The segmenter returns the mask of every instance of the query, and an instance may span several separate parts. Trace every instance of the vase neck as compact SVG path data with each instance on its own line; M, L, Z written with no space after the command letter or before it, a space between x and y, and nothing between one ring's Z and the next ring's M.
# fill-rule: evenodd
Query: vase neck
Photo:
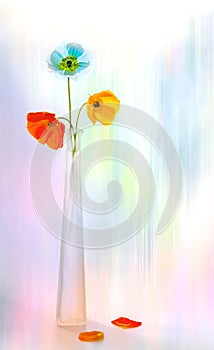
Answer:
M65 142L67 145L67 150L72 152L72 153L74 157L75 153L79 151L81 147L81 139L83 132L83 130L82 129L78 129L68 128L65 133Z

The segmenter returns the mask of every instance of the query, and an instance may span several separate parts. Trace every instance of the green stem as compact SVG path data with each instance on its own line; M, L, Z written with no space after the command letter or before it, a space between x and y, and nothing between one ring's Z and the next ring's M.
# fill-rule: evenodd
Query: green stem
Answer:
M72 152L73 157L74 155L75 154L77 150L76 145L76 139L77 135L74 131L74 146Z
M73 153L73 157L77 149L76 148L76 143L77 139L76 141L77 135L78 122L79 120L80 114L83 108L87 103L84 103L80 108L78 112L78 113L75 125L74 138L74 142Z
M70 132L70 136L71 146L72 144L72 133L71 129L74 129L72 123L72 111L71 98L70 83L70 79L68 76L67 84L68 82L67 88L68 86L68 96L69 112L69 116ZM73 156L74 154L74 148L73 150Z
M73 130L73 127L71 117L71 111L72 109L71 104L71 100L70 85L70 79L68 76L68 96L69 110L69 120L70 126Z
M87 103L85 102L80 108L78 113L76 121L75 128L77 130L79 118L80 116L80 114L83 108Z
M66 120L70 125L70 120L64 117L59 117L56 119L61 119Z

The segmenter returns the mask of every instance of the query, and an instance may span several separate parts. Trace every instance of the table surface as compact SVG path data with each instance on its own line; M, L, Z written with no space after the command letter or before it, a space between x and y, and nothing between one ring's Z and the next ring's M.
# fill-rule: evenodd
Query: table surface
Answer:
M68 350L72 349L77 350L81 350L85 349L90 350L94 349L105 350L139 350L143 349L150 350L165 350L169 349L182 350L210 350L214 348L213 334L206 334L206 332L191 333L184 329L177 327L173 329L149 329L143 325L135 329L121 329L111 324L102 324L89 319L85 327L76 327L70 328L58 327L55 322L54 311L49 308L41 310L39 306L33 309L22 308L19 313L7 300L1 300L0 339L0 350ZM91 342L89 343L81 342L78 338L79 333L85 330L102 330L105 335L104 340L97 342Z

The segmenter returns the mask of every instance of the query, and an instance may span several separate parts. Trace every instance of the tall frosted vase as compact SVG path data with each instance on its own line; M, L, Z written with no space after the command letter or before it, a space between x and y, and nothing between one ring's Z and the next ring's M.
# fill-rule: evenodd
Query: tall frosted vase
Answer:
M85 281L84 252L84 234L83 230L82 203L81 161L80 154L81 136L82 132L81 130L77 131L75 136L73 131L69 130L67 134L66 174L65 181L64 204L64 212L61 237L60 246L60 254L59 271L58 284L57 307L56 313L57 323L60 326L76 326L86 324L86 304ZM73 154L74 147L76 147L76 152Z

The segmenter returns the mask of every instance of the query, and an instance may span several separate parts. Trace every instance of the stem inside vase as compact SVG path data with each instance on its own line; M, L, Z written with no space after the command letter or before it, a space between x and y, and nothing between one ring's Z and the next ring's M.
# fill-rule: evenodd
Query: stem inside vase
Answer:
M59 326L71 326L86 325L86 303L85 280L84 251L84 237L82 207L82 190L81 167L80 153L76 156L78 151L80 150L80 144L82 131L80 130L74 131L68 130L68 134L72 133L72 147L70 147L70 142L67 142L68 147L66 157L65 191L64 192L64 208L60 246L60 254L59 271L57 305L57 322ZM75 195L71 193L70 187L70 183L74 184L75 191ZM78 238L78 243L79 247L75 246L76 238ZM78 223L78 232L76 229Z

